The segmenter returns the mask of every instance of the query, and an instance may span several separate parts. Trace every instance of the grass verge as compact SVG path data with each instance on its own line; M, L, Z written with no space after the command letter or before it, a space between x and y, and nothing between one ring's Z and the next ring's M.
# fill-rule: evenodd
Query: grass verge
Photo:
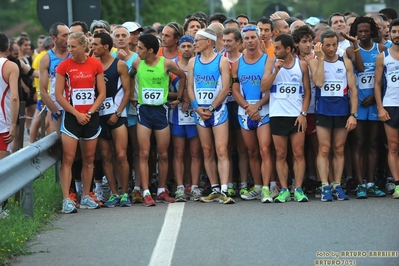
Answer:
M22 212L22 210L18 203L12 197L6 207L9 212L9 216L4 219L0 219L0 265L7 265L7 262L15 256L29 253L26 243L31 237L35 236L38 230L46 229L46 224L57 217L57 211L59 210L62 203L61 188L59 184L55 182L55 178L54 167L46 172L44 176L39 178L33 182L34 190L34 217L27 219Z

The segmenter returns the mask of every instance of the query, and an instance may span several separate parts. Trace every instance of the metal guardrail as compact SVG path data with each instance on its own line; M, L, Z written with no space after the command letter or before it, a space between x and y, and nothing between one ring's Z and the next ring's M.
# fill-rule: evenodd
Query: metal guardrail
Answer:
M20 190L22 189L22 208L25 215L33 217L33 181L58 162L61 158L61 153L59 136L55 131L53 133L6 157L0 161L0 202L3 202Z

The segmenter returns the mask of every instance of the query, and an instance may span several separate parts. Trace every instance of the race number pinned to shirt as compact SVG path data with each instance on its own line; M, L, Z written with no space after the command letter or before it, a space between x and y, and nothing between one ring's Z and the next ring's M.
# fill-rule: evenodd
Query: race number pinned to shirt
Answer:
M195 124L194 117L194 111L192 107L188 108L184 113L182 110L182 106L183 105L179 104L178 109L178 124L181 125L193 125Z
M395 70L397 71L392 71L388 72L387 83L387 87L395 88L399 87L399 70Z
M114 102L112 97L107 97L102 104L99 109L99 115L102 116L103 116L115 113L114 108L113 109Z
M361 72L359 73L358 74L358 83L359 89L373 89L374 87L374 81L375 79L374 72Z
M81 88L77 89L72 89L72 93L71 98L72 96L72 102L75 109L82 113L86 113L91 107L94 103L95 97L95 93L94 88Z
M297 99L302 97L300 94L300 84L297 82L281 82L277 84L275 97L277 98L284 99Z
M142 91L143 95L142 96L143 104L150 105L160 105L164 104L164 89L162 88L143 88Z
M324 97L342 97L344 93L343 82L342 80L326 80L321 88L321 96Z
M208 105L212 104L215 98L216 98L215 91L214 89L202 88L198 88L195 93L196 99L199 105Z

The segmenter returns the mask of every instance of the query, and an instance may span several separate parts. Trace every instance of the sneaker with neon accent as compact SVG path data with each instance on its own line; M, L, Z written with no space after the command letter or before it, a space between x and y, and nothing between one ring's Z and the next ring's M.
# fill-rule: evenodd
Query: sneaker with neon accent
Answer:
M69 198L75 205L75 207L79 208L80 204L80 196L78 199L78 196L74 191L73 189L70 189Z
M120 207L129 207L131 206L131 202L129 198L128 193L123 193L120 198Z
M395 190L395 185L393 181L391 180L387 180L386 187L385 185L386 189L386 192L389 194L393 194Z
M177 189L175 193L175 201L178 202L186 202L185 193L185 192L184 188L180 188L182 187L178 188Z
M81 199L80 205L80 209L96 209L100 208L100 205L93 200L88 194Z
M142 194L140 190L134 189L131 195L131 202L132 204L137 203L143 203L144 200Z
M200 201L206 203L215 202L219 202L220 192L218 192L215 190L213 190L208 196L200 197Z
M226 204L233 204L236 202L230 197L229 197L226 195L227 191L225 192L222 191L219 195L219 203Z
M356 197L358 199L367 199L368 195L367 197L367 192L366 185L364 184L359 184L357 188Z
M291 199L290 191L286 188L282 188L279 193L279 194L274 200L274 202L279 203L284 203L290 201Z
M90 198L94 201L101 207L103 206L103 202L98 199L95 194L95 192L89 192L89 194Z
M227 192L227 196L231 197L235 197L237 193L236 192L235 188L228 188Z
M72 200L68 198L69 199L64 199L63 201L62 208L61 212L64 213L68 214L71 213L77 213L77 210L75 204Z
M247 187L242 187L244 188L241 188L239 192L240 194L240 196L248 193L249 191Z
M117 195L111 194L110 199L109 197L108 201L103 204L103 207L107 207L111 208L114 207L120 203L120 197Z
M145 195L143 199L143 203L145 207L156 206L156 204L152 197L150 193L149 193Z
M261 192L261 202L264 203L272 203L273 201L273 199L270 194L270 190L268 188L262 187Z
M399 185L396 185L395 188L394 192L392 196L393 199L399 199Z
M199 187L195 187L195 188L191 190L190 196L190 200L195 201L199 201L202 196L202 193L200 188Z
M255 188L251 188L248 193L241 195L241 198L245 200L251 200L260 199L261 197L261 190L260 188L258 189L254 187Z
M280 189L276 186L271 186L270 188L270 192L271 196L273 199L277 197L278 195L279 197Z
M156 196L156 197L155 201L159 203L161 202L166 203L174 203L175 201L175 199L169 196L168 192L165 189L163 192Z
M303 188L296 188L294 191L294 201L299 202L308 202L309 200L308 198L304 193L302 189Z
M378 186L377 186L373 183L372 182L372 186L368 188L367 189L367 195L371 197L385 197L386 195L385 193L378 188Z
M332 194L331 187L329 186L323 186L322 189L321 194L321 198L320 198L322 202L327 202L331 201L331 203L334 199Z
M338 200L340 201L345 200L349 200L349 198L344 192L341 186L340 187L339 185L335 187L332 191L333 196Z

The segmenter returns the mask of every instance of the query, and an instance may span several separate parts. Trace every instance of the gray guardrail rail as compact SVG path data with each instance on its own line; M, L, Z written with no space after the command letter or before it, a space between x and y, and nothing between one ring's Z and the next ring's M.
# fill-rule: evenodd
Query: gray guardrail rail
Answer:
M0 161L0 202L4 202L18 191L22 190L22 209L25 215L33 217L33 181L45 173L50 168L56 164L61 158L61 153L59 136L55 131L47 136L6 157Z

